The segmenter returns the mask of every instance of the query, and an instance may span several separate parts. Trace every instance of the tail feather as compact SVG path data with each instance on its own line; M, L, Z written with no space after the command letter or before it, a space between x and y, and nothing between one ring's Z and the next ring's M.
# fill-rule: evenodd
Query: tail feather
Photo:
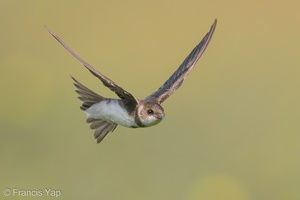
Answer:
M97 143L100 143L109 132L113 132L117 126L117 124L108 122L101 119L99 119L87 118L86 122L89 123L91 123L90 127L91 129L95 129L94 136L96 140L97 138Z
M80 106L81 110L85 111L86 110L96 103L98 103L106 99L107 98L105 98L89 89L82 84L73 77L71 75L71 77L75 82L74 84L77 89L76 92L79 96L78 98L82 101L82 105ZM100 143L109 132L113 132L117 126L117 124L115 123L109 122L101 119L87 118L86 123L91 123L90 126L91 129L95 130L94 135L95 139L97 139L97 143Z
M78 81L73 77L71 75L71 77L75 82L74 84L77 89L76 92L79 96L78 98L83 102L81 106L80 105L81 110L85 111L86 109L90 108L93 104L98 103L105 99L105 98L86 87Z

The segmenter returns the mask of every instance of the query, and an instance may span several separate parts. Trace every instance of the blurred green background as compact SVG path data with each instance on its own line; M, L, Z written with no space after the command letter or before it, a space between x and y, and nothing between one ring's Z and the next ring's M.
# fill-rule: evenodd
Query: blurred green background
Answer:
M0 64L1 98L0 129L1 133L0 148L1 161L0 172L0 199L30 199L34 197L6 196L1 192L6 188L13 189L43 190L47 188L56 189L62 192L60 199L151 200L155 199L190 200L202 199L209 200L296 200L300 199L300 122L299 95L300 73L300 26L299 1L290 0L254 1L222 0L152 1L73 1L1 0L0 13L1 30L0 45ZM106 97L117 97L95 78L51 37L43 27L47 26L89 63L139 98L143 98L158 88L174 71L209 29L215 18L218 18L218 25L213 38L205 54L179 90L164 103L166 118L159 125L144 129L129 129L120 126L97 145L93 137L93 132L85 122L85 115L79 108L79 103L69 73L87 86ZM44 194L33 199L54 199Z

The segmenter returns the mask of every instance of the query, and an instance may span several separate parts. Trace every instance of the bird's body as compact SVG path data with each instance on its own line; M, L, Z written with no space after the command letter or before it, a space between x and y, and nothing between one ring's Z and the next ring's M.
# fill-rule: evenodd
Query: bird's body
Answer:
M138 126L135 121L133 116L128 113L122 106L121 104L122 104L121 100L117 99L107 99L105 100L94 104L89 108L85 111L87 118L102 119L109 122L121 125L125 127L129 127L133 128L134 127L138 127Z
M87 122L91 124L90 128L95 130L94 135L99 144L108 133L111 132L119 125L130 128L147 127L155 125L162 121L165 115L164 110L161 105L168 97L180 87L186 77L193 68L204 52L210 41L215 29L217 21L215 20L209 31L197 46L192 51L179 67L165 83L156 91L143 100L137 99L131 94L118 85L113 81L95 69L80 57L71 49L56 35L49 30L48 31L57 41L77 59L95 76L101 80L105 86L117 94L121 98L119 99L105 98L89 89L83 85L73 77L72 78L77 89L76 91L79 95L79 99L83 102L80 108L87 114Z
M126 109L124 108L123 101L120 99L106 99L98 103L93 104L90 108L88 108L85 112L88 118L100 119L126 127L130 128L147 127L154 125L158 123L162 120L164 116L163 113L161 115L150 117L144 118L138 114L140 110L144 108L144 104L143 106L141 102L140 104L142 105L137 105L137 108L132 113L128 113Z

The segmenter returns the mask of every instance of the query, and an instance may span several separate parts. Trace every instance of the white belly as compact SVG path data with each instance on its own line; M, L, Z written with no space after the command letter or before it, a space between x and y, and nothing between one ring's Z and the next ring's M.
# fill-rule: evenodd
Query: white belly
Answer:
M130 117L125 109L120 106L116 99L112 99L109 101L102 101L93 105L88 109L85 111L87 115L87 118L101 119L118 124L127 127L133 127L137 126L133 117Z

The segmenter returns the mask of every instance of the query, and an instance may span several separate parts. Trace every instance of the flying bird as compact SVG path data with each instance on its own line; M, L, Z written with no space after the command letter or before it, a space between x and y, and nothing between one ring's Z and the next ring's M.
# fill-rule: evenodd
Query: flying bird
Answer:
M48 29L47 30L62 46L78 60L96 77L107 87L117 95L120 99L106 98L94 92L82 84L72 76L78 97L82 102L81 109L86 113L87 117L86 122L90 124L90 128L95 130L93 135L99 144L109 132L113 132L118 125L131 128L148 127L155 125L162 121L165 115L163 107L161 105L167 98L179 88L187 76L191 71L206 49L212 37L216 27L217 22L216 18L209 31L195 48L191 52L179 67L161 87L143 100L137 99L133 95L100 72L94 68L80 57L57 36Z

